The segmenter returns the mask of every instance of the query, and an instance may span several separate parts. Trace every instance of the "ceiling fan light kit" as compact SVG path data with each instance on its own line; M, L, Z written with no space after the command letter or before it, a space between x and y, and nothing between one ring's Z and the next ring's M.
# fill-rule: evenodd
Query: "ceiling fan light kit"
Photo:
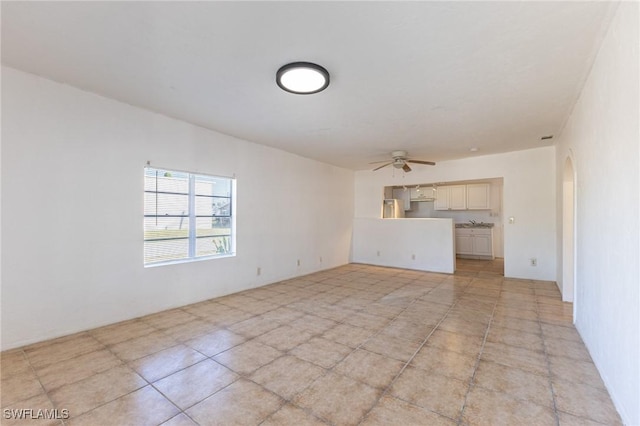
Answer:
M373 169L373 171L376 171L390 165L397 169L402 169L406 174L412 170L408 163L420 164L429 165L435 165L435 162L420 160L409 159L406 151L399 150L391 152L392 161L386 163ZM374 162L369 164L381 163L379 162Z
M308 62L294 62L283 66L276 72L276 81L278 86L285 91L296 94L311 94L318 93L324 90L329 86L330 80L330 76L327 70L323 66Z

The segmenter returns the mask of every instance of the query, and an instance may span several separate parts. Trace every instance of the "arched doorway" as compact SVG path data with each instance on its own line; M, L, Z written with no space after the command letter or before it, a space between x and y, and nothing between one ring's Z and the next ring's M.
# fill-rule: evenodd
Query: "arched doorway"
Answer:
M566 302L574 302L574 318L575 316L575 174L573 162L568 156L564 166L562 194L562 264L562 299Z

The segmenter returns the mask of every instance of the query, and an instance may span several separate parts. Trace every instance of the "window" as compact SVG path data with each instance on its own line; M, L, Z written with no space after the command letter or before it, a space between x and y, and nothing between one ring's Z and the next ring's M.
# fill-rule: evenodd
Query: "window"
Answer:
M233 204L234 179L145 167L144 172L144 264L147 265L228 255L233 255L235 251Z

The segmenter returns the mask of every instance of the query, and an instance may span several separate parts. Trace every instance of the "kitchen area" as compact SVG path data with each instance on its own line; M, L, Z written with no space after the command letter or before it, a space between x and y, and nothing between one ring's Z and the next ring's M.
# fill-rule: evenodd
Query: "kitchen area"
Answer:
M504 257L502 209L502 200L503 178L433 183L384 187L383 218L444 218L453 219L455 230L455 251L458 258L491 260Z
M503 178L492 178L479 180L440 182L428 182L419 184L386 186L381 194L381 212L379 218L359 219L353 224L356 228L354 246L361 259L355 260L367 263L428 271L452 273L456 270L456 259L492 260L504 257L502 199Z

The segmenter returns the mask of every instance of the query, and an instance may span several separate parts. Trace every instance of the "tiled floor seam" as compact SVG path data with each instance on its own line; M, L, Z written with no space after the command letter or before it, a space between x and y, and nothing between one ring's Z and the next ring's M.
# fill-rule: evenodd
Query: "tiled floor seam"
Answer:
M195 422L185 411L201 402L200 400L189 407L185 408L185 410L180 409L175 403L157 388L153 384L153 383L148 381L148 380L141 376L141 378L148 384L146 385L152 387L157 391L173 405L179 410L179 413L175 415L183 414L188 417ZM276 410L267 417L268 418L277 412L281 408L288 403L295 405L293 401L287 400L276 394L272 392L268 389L248 378L248 375L243 375L237 372L236 372L242 379L248 380L257 385L260 386L267 391L277 396L285 402ZM449 312L455 305L454 303L449 309L427 337L416 351L409 361L405 365L401 371L401 373L411 361L415 355L420 349L428 339L440 323L445 319ZM81 414L83 415L102 407L118 399L126 396L137 391L142 388L147 387L143 386L141 387L121 396L110 401L105 402L105 403L95 407L85 413ZM112 354L121 361L129 368L128 362L132 362L136 360L126 361L113 352L109 347L113 345L108 346L99 341L95 336L91 335L91 337L98 341L101 344ZM394 321L404 312L420 298L415 298L410 304L397 314L394 318L389 320L387 324L391 323ZM212 394L202 399L204 400L221 391L231 385L232 383L218 390ZM197 349L193 348L196 352L200 353L206 357L205 359L210 359L217 363L213 358L216 354L210 357L207 357L206 354L196 350ZM296 407L303 409L308 414L312 416L318 418L313 413L308 410L303 408L296 405ZM168 348L163 348L158 351L148 354L137 359L143 358L157 353ZM364 343L363 342L350 352L350 354L361 348ZM151 324L145 323L158 331L162 331L164 330L159 328ZM337 364L330 369L328 369L326 373L318 378L323 377L334 369ZM248 338L244 343L256 339L260 336L254 336L256 337ZM187 366L170 374L174 374L192 366ZM379 334L383 328L381 328L369 338L373 337ZM170 347L178 346L185 343L183 342L176 341L176 345ZM359 309L355 310L355 312L360 312L365 311L364 307ZM342 321L337 321L337 324L341 324L352 325ZM118 343L122 343L131 340L135 339L137 337L134 337ZM441 283L439 285L430 289L425 295L427 294L439 286ZM239 344L220 352L221 353L231 349L236 346L241 345ZM322 332L318 333L313 336L319 336L325 333ZM265 311L263 314L269 312L279 308L275 308L269 311ZM290 351L285 351L283 355L284 357ZM321 420L325 422L329 422L326 418ZM320 293L328 293L331 291L329 290ZM312 386L313 382L307 386L307 387ZM227 326L223 328L228 330ZM204 361L204 358L202 361L198 361L200 362ZM49 399L48 393L46 393ZM80 356L85 354L80 354ZM346 358L348 356L348 355L344 357ZM98 372L94 374L99 374ZM194 365L199 363L195 363ZM243 322L242 321L237 322ZM233 308L236 309L238 308ZM162 379L157 379L160 380Z
M157 391L170 403L176 407L181 413L182 411L172 400L168 398L153 385L153 383L148 380L143 376L139 374L136 370L129 366L129 362L133 362L146 356L152 355L161 351L178 346L178 344L167 348L164 348L151 354L138 358L134 360L126 361L111 350L112 345L108 346L103 344L96 337L91 336L105 347L100 350L106 350L123 363L121 364L128 368L141 378L146 384L130 391L104 403L96 406L85 412L77 416L71 416L69 420L80 417L100 408L114 401L127 396L138 391L143 388L150 386ZM77 381L63 385L65 386L77 383L81 381L102 373L103 372L98 372ZM48 392L47 393L47 397L51 399ZM55 403L53 408L56 408Z
M359 350L364 350L370 352L366 349L362 347L366 342L372 338L377 336L381 333L384 328L380 328L379 330L374 333L354 348L352 348L351 352L343 357L342 360L346 359L350 355ZM324 374L320 376L311 383L304 389L306 389L313 385L317 381L331 373L340 361L333 365L331 368L327 369L310 361L313 364L318 366L326 370ZM415 355L420 349L435 329L435 326L434 328L420 346L411 357L392 381L396 379L404 370L408 364ZM419 299L417 296L413 301L398 313L394 318L389 320L387 324L391 323L395 320ZM383 392L373 405L372 408L376 405L380 398L383 396L384 392ZM357 379L352 379L367 386L371 386ZM437 287L434 287L424 294L427 294ZM351 324L340 322L336 323L341 324L351 325ZM363 419L367 417L368 411L363 417ZM289 354L290 349L284 353ZM305 391L301 390L298 395ZM323 419L324 422L328 421L327 419ZM445 318L443 317L438 324ZM276 360L272 360L269 364L275 361ZM320 335L324 334L324 332L318 334Z
M391 388L395 382L410 364L415 357L424 346L434 332L446 318L454 307L458 304L459 297L447 310L442 317L425 338L399 371L381 393L372 406L363 416L359 424L365 421L374 407L375 407L384 396L388 394ZM417 296L401 313L407 309L419 299ZM442 283L428 291L425 295L439 287ZM444 417L448 417L432 410L428 410ZM405 401L414 406L415 404ZM399 313L394 320L400 315ZM421 407L419 408L426 409Z
M104 402L78 415L74 416L70 413L69 421L76 419L83 416L111 403L114 401L127 396L138 391L143 388L144 388L150 385L147 381L147 384L139 387L110 400ZM54 404L54 408L62 409L65 407L58 407ZM168 401L173 403L170 400Z
M364 341L354 348L346 355L341 359L343 360L358 350L365 350L362 346L370 339L380 334L384 328L382 327L370 336ZM319 365L318 366L326 370L322 375L317 378L297 394L297 396L313 385L317 381L331 373L340 362L336 362L331 368L327 369ZM397 378L411 361L415 355L422 347L428 338L437 327L437 324L434 328L424 340L420 346L399 372L394 378L391 383ZM403 309L392 319L387 322L388 325L394 321L411 306L416 303L419 297L415 297L412 302ZM362 418L363 421L371 409L377 404L379 400L385 393L385 391L383 391L380 396L375 402L370 409ZM438 323L438 326L442 322L448 313L456 304L453 304ZM309 410L301 407L299 407L312 416L319 418ZM442 284L441 283L437 286L432 288L420 297L424 296ZM320 418L323 422L331 424L331 423L328 419ZM352 325L341 321L336 321L337 324ZM352 379L367 386L371 386L357 379ZM362 312L367 308L361 308L355 312ZM284 356L288 355L291 350L284 351ZM277 360L273 360L265 365L271 364ZM321 336L325 332L321 332L316 335ZM293 401L287 401L292 404L293 404ZM317 365L310 361L312 364ZM256 384L263 386L257 383ZM282 358L280 357L276 359Z
M312 417L316 419L321 422L328 424L326 425L335 426L331 422L316 415L309 409L298 405L291 401L287 400L277 395L285 402L276 410L263 419L259 424L260 426L266 422L270 419L284 407L290 405L301 410L307 414L307 415ZM264 388L267 390L269 389Z
M560 424L560 418L557 407L557 402L556 393L553 385L551 365L547 348L547 342L541 322L540 315L538 307L538 294L534 292L536 303L536 312L538 319L538 324L542 338L543 348L546 366L547 366L549 387L551 392L552 398L554 415L556 420L556 425L559 426Z
M152 383L149 383L148 386L150 386L156 391L164 398L170 403L178 409L178 413L170 418L165 420L163 423L168 421L175 417L180 415L181 414L185 416L195 423L195 424L199 424L193 419L182 409L179 406ZM201 402L200 400L198 403ZM207 398L209 397L208 395Z
M495 313L497 307L503 290L504 282L504 278L500 285L500 291L497 296L492 310L490 318L485 331L479 353L476 360L473 371L463 402L459 416L457 420L457 424L460 425L462 424L464 413L469 395L474 386L475 376L480 363L486 341L488 336Z
M566 414L584 421L584 424L589 424L594 423L592 424L605 425L609 426L611 425L607 423L603 423L597 420L582 416L583 415L576 414L561 410L558 410L558 413ZM634 425L629 425L632 426Z
M31 370L41 387L44 395L51 404L54 409L62 410L66 408L59 406L55 402L51 397L50 393L43 384L39 374L38 374L36 369L31 362L26 352L22 350L23 355L28 363ZM82 353L72 357L68 358L59 362L67 361L87 354L94 351L89 352ZM99 373L95 373L85 378L81 379L69 384L73 384ZM68 423L64 419L60 419L62 425L66 425ZM95 336L90 335L92 338L102 345L105 346L94 337ZM89 412L98 407L95 407L86 412ZM73 416L71 416L66 420L71 420ZM107 401L104 405L112 401ZM52 365L56 363L50 364Z
M42 390L42 391L47 399L51 404L52 407L57 408L56 404L54 402L51 398L49 394L43 384L35 368L32 364L31 361L28 356L24 350L21 350L22 355L27 362L31 371L38 381L39 384ZM16 403L17 403L22 401L16 401ZM65 407L60 407L63 408Z
M303 389L296 393L296 396L289 396L289 398L284 398L260 384L248 378L254 373L237 374L243 379L252 382L264 390L274 395L277 395L280 401L284 401L273 411L260 421L263 422L271 418L280 410L289 405L298 408L307 414L329 424L333 424L327 419L320 419L317 414L311 412L312 407L306 409L293 403L292 401L320 378L325 376L328 371L335 371L338 375L337 370L339 364L358 350L372 353L378 353L367 349L364 346L368 340L381 335L387 326L397 320L425 296L439 289L450 289L451 284L454 284L456 289L460 288L451 294L453 303L447 305L446 311L434 316L438 319L437 324L430 329L424 329L429 332L411 356L408 361L403 361L397 367L401 367L399 371L384 389L380 386L372 385L354 377L348 376L348 370L339 370L341 371L347 371L341 375L349 377L353 380L366 385L371 386L379 390L379 396L373 403L373 404L364 415L357 420L361 423L374 416L372 412L380 403L381 398L386 395L394 397L416 407L436 413L440 416L451 419L451 417L444 416L438 412L409 402L392 394L390 390L394 383L402 373L406 373L406 369L414 359L420 350L423 350L428 343L428 340L432 338L434 333L442 326L442 322L448 318L452 318L452 311L456 309L463 310L462 314L469 313L469 321L477 321L470 318L477 318L474 313L484 313L484 315L488 314L486 307L481 304L465 303L465 302L471 302L475 293L481 294L482 287L490 291L490 293L494 293L497 288L495 284L496 280L485 276L480 276L480 273L476 273L474 277L465 275L461 283L457 283L452 280L442 280L434 287L430 287L418 296L416 296L409 291L407 292L410 297L401 297L400 304L392 303L393 309L381 309L371 315L379 316L379 320L384 319L384 326L379 326L377 322L370 322L365 318L354 323L365 324L367 327L360 325L353 325L347 322L348 317L344 317L339 320L331 319L330 311L326 312L328 318L335 322L328 330L319 331L311 335L313 337L321 336L334 327L338 325L347 325L370 331L372 334L361 342L356 346L358 336L355 334L351 337L350 330L345 329L344 338L349 339L349 352L338 361L330 368L323 372L323 375L315 379ZM540 292L535 291L534 287L530 287L534 292L532 296L536 303L535 310L536 319L535 324L531 324L540 334L543 346L545 364L540 365L542 368L531 373L544 376L545 369L551 392L555 419L555 423L559 424L561 418L566 415L570 415L583 420L594 421L589 418L558 410L555 391L553 386L552 365L555 351L557 351L556 344L558 339L564 340L564 335L558 336L555 333L555 329L550 328L545 332L545 325L562 326L572 329L571 325L559 322L568 320L566 313L564 319L561 308L556 314L553 308L551 288L545 285L540 285ZM365 284L373 286L379 283L385 283L386 295L405 286L410 286L418 284L418 280L414 279L410 276L404 277L398 277L397 283L403 283L396 286L390 284L393 280L393 276L388 276L376 282L372 283L368 276L364 272L360 272L353 270L353 277L347 277L351 280L344 280L348 283L353 281L353 285L336 283L329 288L318 292L317 294L324 294L332 296L324 299L326 300L319 302L329 306L334 305L345 312L356 313L368 313L366 305L361 303L366 299L373 303L379 304L382 296L377 299L371 299L364 297L362 292L366 291L367 289ZM501 295L509 293L513 294L518 292L507 292L507 283L504 277L499 284L499 289L498 296L490 295L494 298L492 311L485 329L484 334L475 363L473 366L471 377L469 380L463 404L458 419L458 424L462 423L468 397L474 398L470 393L476 386L480 389L484 389L480 382L476 383L479 379L478 372L479 366L485 350L490 350L487 346L487 342L494 342L494 339L489 340L489 333L499 325L504 324L496 322L501 317L497 316L496 309L500 308ZM87 330L92 339L100 343L101 348L88 351L63 360L59 360L53 363L72 360L93 352L106 350L130 370L140 375L133 367L135 361L181 345L203 355L203 359L189 366L183 367L169 374L172 375L208 359L220 364L213 358L219 354L250 341L257 341L263 334L248 338L244 341L216 354L209 356L197 350L186 343L187 341L199 338L197 336L182 340L178 337L173 339L175 343L168 347L164 347L152 353L139 357L134 360L125 361L117 355L111 349L112 345L106 345L94 336L91 330ZM173 414L172 417L165 420L167 421L174 417L183 415L189 417L184 411L188 409L226 388L237 381L237 380L205 397L200 401L183 410L178 407L158 389L153 384L163 378L155 378L153 383L148 380L144 377L140 377L144 380L140 383L147 383L127 393L119 396L98 406L93 407L81 415L87 414L114 401L138 391L150 385L149 392L152 388L169 401L177 409L177 414ZM307 314L311 315L314 313L298 308L304 306L304 304L300 304L296 306L290 306L297 301L304 302L304 297L291 300L284 304L275 304L279 305L263 312L259 312L269 305L274 304L271 299L266 297L261 299L253 298L257 301L263 301L267 303L262 306L256 306L258 314L255 316L264 315L282 307L288 307L306 315ZM34 366L25 351L21 350L22 357L27 361L30 371L38 381L42 393L38 394L47 398L54 408L55 406L44 386ZM244 320L236 320L235 322L223 325L212 322L211 323L214 330L220 330L224 329L230 331L227 327L238 322L242 322ZM499 359L490 361L506 367L511 367L511 361ZM487 279L493 279L493 283L487 282L486 286L479 282L474 286L475 277L480 280ZM101 373L102 372L92 372L90 376L75 381L71 383L66 383L62 386L75 383ZM58 351L57 346L53 359L62 354L64 356L66 348L59 348L63 351ZM280 352L284 353L274 360L271 360L267 365L290 353L291 349ZM334 333L331 337L339 339L343 339L342 329L339 333ZM183 309L182 311L206 321L206 317L201 317ZM287 324L287 321L272 320L280 326ZM504 343L505 345L513 347L523 347L516 343L510 342L511 344ZM165 332L164 330L145 322L149 326L156 330ZM415 313L420 313L416 311L406 317L407 320L411 321ZM33 358L36 364L41 364L40 355L38 355L38 359ZM393 316L389 315L389 313L393 314L398 308L402 308L398 313ZM119 343L129 342L137 337L133 337ZM507 313L510 317L517 317L517 314ZM328 336L327 339L335 343L341 343L336 340L330 339ZM349 304L349 298L353 298L355 303ZM363 285L357 285L360 278L364 284ZM44 383L48 383L48 379L43 375ZM479 315L480 322L486 321L486 315L483 320ZM391 359L396 359L390 356L380 354L379 355L386 356ZM591 384L585 383L585 386L593 387ZM272 347L270 341L264 344L266 344ZM438 303L435 298L431 303ZM339 299L331 303L331 299ZM535 287L535 281L530 284ZM162 318L162 324L165 324L164 318ZM531 333L537 333L532 328ZM463 314L460 318L467 318ZM324 280L333 280L329 277ZM441 312L439 309L432 312ZM305 289L299 285L300 290ZM371 274L378 271L372 270ZM393 332L386 335L392 336ZM469 410L474 405L470 404ZM526 371L529 371L523 367L520 367ZM278 344L276 340L272 343ZM388 299L393 302L395 299ZM572 339L565 339L571 342ZM545 335L550 333L550 337ZM457 352L454 347L453 352ZM407 351L408 355L412 351ZM43 367L38 367L41 371ZM489 301L488 296L485 300ZM410 287L406 290L412 290ZM385 313L381 316L379 313ZM411 323L406 325L410 327ZM481 326L478 331L482 330ZM429 285L433 285L432 281ZM513 309L517 309L517 305ZM206 335L206 332L201 335ZM505 361L504 364L500 361ZM76 416L74 419L80 417ZM239 310L238 308L232 308Z
M302 409L305 413L326 423L333 426L333 423L329 420L318 416L309 409L304 407L301 407L294 403L295 398L291 399L287 399L275 393L274 394L286 402L282 405L290 404ZM310 387L317 381L333 372L334 368L338 365L340 361L336 362L332 367L328 369L321 366L310 361L306 361L325 370L323 374L310 383L303 389L302 389L295 395L297 396L301 394ZM346 355L341 359L343 360L359 349L366 350L362 348L366 341L380 334L383 328L380 328L379 330L370 336L363 342L354 348ZM413 304L417 298L410 304L397 314L394 318L389 320L386 324L389 324L395 320ZM281 356L264 365L266 366L287 355L296 356L290 353L293 348L283 352L285 353ZM245 376L241 375L244 378L254 383L272 393L271 391L259 383L255 382L248 378L250 374ZM353 326L351 324L341 321L335 321L337 326L338 324ZM326 331L311 335L313 337L321 337ZM261 422L262 424L269 418L273 416L278 410L276 410ZM367 308L361 308L354 311L355 312L363 312ZM371 386L356 379L352 379L366 385ZM322 294L329 293L330 290L319 293ZM307 314L316 315L316 314L309 312L304 312ZM378 401L377 399L372 408L376 405ZM363 420L366 416L366 413L363 417ZM256 336L254 339L260 336Z
M190 417L186 411L201 403L203 401L221 391L227 388L238 381L238 379L222 387L211 394L206 396L205 397L182 409L175 403L174 403L172 399L163 392L152 383L149 383L149 385L164 397L168 401L180 411L177 415L181 413L186 416L196 424L199 424L192 418ZM203 360L199 362L206 361Z
M132 320L129 320L107 325L103 327L99 327L94 329L86 330L86 331L93 339L97 341L102 345L106 347L109 347L128 342L135 339L139 338L142 336L137 336L126 339L115 343L107 344L103 343L100 339L96 337L93 333L102 328L106 327L115 326L122 323L125 323L134 321L139 320L148 326L154 329L154 332L159 331L163 331L158 328L141 320L144 317L139 317Z
M318 419L324 423L333 426L337 426L327 419L319 417L308 408L300 406L294 402L297 396L301 394L310 387L317 381L330 374L340 362L340 360L330 368L325 368L311 361L306 361L323 369L324 370L323 374L311 382L297 393L293 398L289 399L277 394L261 384L249 378L257 369L248 374L242 374L236 371L232 370L242 378L251 382L261 387L267 391L275 395L285 402L278 408L278 409L262 420L261 424L265 422L279 411L283 407L288 404L296 407L302 410L308 415ZM273 363L279 359L288 356L296 356L290 353L294 348L283 351L283 355L258 368L259 369ZM342 358L343 360L356 351L365 343L363 342L355 348L348 347L353 350ZM310 338L320 338L326 331L313 334ZM343 324L352 325L341 321L336 321L336 325ZM260 336L256 336L242 343L256 339ZM377 335L379 331L368 337L370 338ZM304 312L307 314L316 315L315 314L308 312ZM213 394L220 392L223 389L220 389ZM361 383L358 379L353 379ZM213 360L213 356L209 358ZM360 309L357 312L364 310ZM394 321L392 319L388 322ZM273 347L267 343L268 346ZM226 352L225 351L219 352L221 353ZM322 293L327 293L327 291ZM230 348L226 350L233 349ZM273 349L280 350L275 348Z
M200 352L205 358L189 366L182 368L171 373L167 377L194 366L207 360L213 361L228 369L238 375L238 379L222 387L211 394L195 402L189 406L182 409L174 403L172 399L153 384L163 379L161 377L153 382L150 382L143 377L142 378L152 387L173 405L183 414L186 416L196 424L198 424L194 419L190 417L186 411L201 403L201 402L222 391L235 383L241 379L249 381L259 386L266 391L273 394L284 402L272 413L267 416L268 419L285 405L291 402L251 379L249 377L253 372L249 374L243 374L223 365L217 361L212 357L231 349L241 344L239 344L232 347L210 357L208 357ZM287 355L285 352L282 356L275 359L268 364ZM240 343L242 344L257 338L258 336Z
M293 402L295 398L293 399L287 399L273 392L263 385L252 380L250 377L255 371L248 374L243 374L232 369L230 370L237 374L243 379L247 380L259 386L269 392L275 395L279 398L284 401L284 404L264 419L263 422L275 414L283 406L287 404L293 405L301 409L307 414L319 419L323 422L331 424L328 419L321 418L316 415L309 409L299 406ZM335 367L340 363L338 361L335 365L328 369L321 366L310 361L306 361L325 370L323 374L310 383L303 389L298 392L296 396L302 393L311 386L318 380L326 376L333 371ZM247 340L210 357L206 357L215 362L214 357L235 347L250 341L257 340L260 336L260 335L247 339ZM264 367L273 363L284 356L296 356L290 353L296 347L284 351L280 351L284 353L280 357L276 358L263 366L259 367L260 368ZM343 360L356 351L365 343L363 342L342 358ZM312 338L317 337L321 337L326 331L312 334ZM232 384L229 384L203 399L203 400L219 392ZM352 325L341 321L336 321L336 325L344 324L347 325ZM369 338L373 337L380 333L379 331L371 335ZM364 311L365 308L361 308L355 312L359 312ZM403 309L396 317L405 311ZM202 401L199 401L191 406L196 405ZM279 326L286 325L279 322ZM319 293L326 293L330 290L325 291ZM314 313L305 312L305 314L312 314ZM390 320L389 323L393 321L394 320ZM267 343L268 346L273 347ZM280 350L275 348L273 349ZM271 311L267 311L266 313Z

